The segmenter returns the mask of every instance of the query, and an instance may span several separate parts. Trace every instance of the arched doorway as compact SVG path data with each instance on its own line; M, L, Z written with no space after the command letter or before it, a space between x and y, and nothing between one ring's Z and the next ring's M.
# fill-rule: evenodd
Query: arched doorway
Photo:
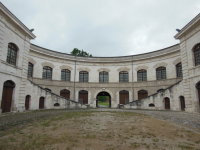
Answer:
M79 92L79 103L84 104L88 104L88 91L82 90L80 91Z
M170 100L167 96L164 100L165 104L165 109L170 109Z
M25 109L28 110L29 110L30 104L30 100L31 96L29 95L27 95L25 99Z
M127 104L129 101L129 92L125 90L119 92L120 104Z
M148 96L148 92L145 90L142 90L138 91L138 99L140 99L144 98Z
M106 96L110 99L108 99L109 103L108 101L109 105L108 107L110 108L111 106L111 97L109 93L104 91L99 93L98 93L96 97L96 106L98 109L98 96Z
M64 89L60 91L60 96L70 99L70 91L66 89Z
M185 111L185 100L183 96L180 96L180 99L181 111Z
M2 113L6 112L10 112L11 110L12 100L13 94L13 90L15 86L15 83L13 81L9 80L5 82L4 83L3 89L2 100L1 105Z
M44 97L40 97L39 102L39 109L44 109L44 100L45 98Z
M199 110L200 108L200 81L196 86L196 87L198 91L199 104Z

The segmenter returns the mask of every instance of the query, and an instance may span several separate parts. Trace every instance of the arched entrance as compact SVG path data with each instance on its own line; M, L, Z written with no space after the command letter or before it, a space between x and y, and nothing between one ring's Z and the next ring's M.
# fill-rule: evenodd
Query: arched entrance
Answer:
M198 91L199 104L199 109L200 107L200 81L196 86L196 87Z
M39 109L44 109L44 100L45 98L44 97L40 97L39 102Z
M170 109L170 100L167 96L164 100L165 104L165 109Z
M1 105L2 113L6 112L10 112L11 111L12 99L13 94L13 90L15 86L15 83L13 81L9 80L5 82L4 83L3 92L2 96L2 100Z
M25 109L28 110L29 110L30 104L30 97L31 99L30 95L27 95L25 101Z
M99 93L98 93L96 97L96 106L98 109L98 96L108 96L109 97L109 101L108 99L109 103L109 107L108 105L109 109L111 106L111 97L109 93L104 91Z
M180 96L180 99L181 111L185 111L185 100L183 96Z
M140 99L144 98L148 96L148 92L145 90L142 90L138 91L138 99Z
M60 96L70 99L70 91L66 89L60 91Z
M127 104L129 101L129 92L125 90L119 92L120 104Z

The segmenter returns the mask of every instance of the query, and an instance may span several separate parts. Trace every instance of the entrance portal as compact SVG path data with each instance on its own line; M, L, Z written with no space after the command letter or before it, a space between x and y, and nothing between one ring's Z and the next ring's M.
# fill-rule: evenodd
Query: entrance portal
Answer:
M99 107L106 107L110 108L111 106L111 97L109 93L107 92L103 92L105 91L98 93L98 95L96 97L96 105L97 109Z

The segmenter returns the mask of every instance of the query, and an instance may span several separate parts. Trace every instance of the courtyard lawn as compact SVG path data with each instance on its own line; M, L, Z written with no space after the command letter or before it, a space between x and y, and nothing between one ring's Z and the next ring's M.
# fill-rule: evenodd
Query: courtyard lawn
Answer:
M101 105L108 106L109 108L109 103L107 102L98 102L98 106Z
M11 126L6 130L0 130L0 150L11 150L15 149L26 150L32 149L43 150L71 150L76 149L87 150L117 150L144 149L153 150L158 149L167 150L171 149L175 150L194 149L199 149L200 145L200 129L194 129L191 127L173 123L173 124L166 121L156 119L146 115L132 112L108 112L81 111L77 112L66 112L50 118L40 119L36 122L21 126ZM35 110L34 115L38 115L45 112ZM33 114L27 113L27 116ZM52 111L56 113L60 111Z

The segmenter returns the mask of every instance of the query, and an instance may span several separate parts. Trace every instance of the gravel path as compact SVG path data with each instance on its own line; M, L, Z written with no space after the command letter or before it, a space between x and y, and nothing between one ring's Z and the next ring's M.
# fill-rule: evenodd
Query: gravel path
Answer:
M148 110L133 110L117 109L101 108L97 108L99 109L95 109L69 110L63 110L65 109L59 110L45 110L35 111L31 111L20 113L12 113L2 114L0 117L0 131L8 129L14 127L26 125L28 123L50 118L69 112L80 111L114 111L123 112L121 111L130 112L134 112L139 113L146 114L155 118L163 120L171 121L190 126L196 128L200 129L200 113L190 113L182 112L168 111Z

